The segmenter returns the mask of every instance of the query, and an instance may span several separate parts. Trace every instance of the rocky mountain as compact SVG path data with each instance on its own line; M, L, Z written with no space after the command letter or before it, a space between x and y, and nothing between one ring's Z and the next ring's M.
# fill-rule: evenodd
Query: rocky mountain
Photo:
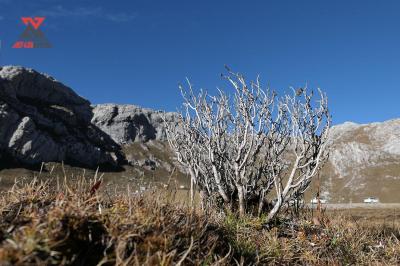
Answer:
M123 155L120 150L120 146L101 130L91 123L92 111L89 101L79 96L71 89L49 76L27 68L11 66L0 67L0 156L4 160L25 165L33 165L51 161L63 161L67 163L88 167L95 167L99 165L118 166L124 159Z
M22 67L7 66L0 69L0 162L15 162L25 165L34 165L43 162L64 162L72 166L80 166L94 168L100 165L119 167L123 166L125 173L121 176L150 176L162 179L169 176L173 168L183 171L172 158L172 154L167 145L163 118L170 123L176 124L178 120L177 114L151 110L132 105L102 104L92 106L89 101L79 96L71 89L47 75ZM331 150L330 157L320 176L323 194L332 202L360 202L365 197L372 196L379 197L382 202L400 202L400 119L380 123L364 124L346 123L334 126L331 130ZM308 196L316 192L314 184Z
M2 164L33 166L46 162L64 162L69 165L93 168L100 166L120 167L127 164L153 168L157 165L161 165L168 170L172 167L166 160L162 161L135 146L136 151L130 149L129 144L151 142L150 146L160 148L165 151L164 144L157 145L156 141L165 142L166 138L164 120L170 123L177 124L177 114L151 110L132 105L103 104L92 106L89 101L79 96L71 89L48 75L39 73L32 69L13 66L0 67L0 156ZM140 148L147 149L146 144Z
M400 119L395 119L384 122L367 124L359 124L348 122L335 126L331 130L331 151L329 161L324 170L321 176L325 191L334 202L359 202L365 197L372 196L379 197L382 202L400 202Z
M178 118L177 114L172 112L166 113L162 111L155 111L151 109L142 108L134 105L101 104L94 106L93 111L94 115L91 122L108 134L113 140L119 144L124 145L136 142L145 142L152 140L167 141L166 137L164 120L169 123L177 124Z

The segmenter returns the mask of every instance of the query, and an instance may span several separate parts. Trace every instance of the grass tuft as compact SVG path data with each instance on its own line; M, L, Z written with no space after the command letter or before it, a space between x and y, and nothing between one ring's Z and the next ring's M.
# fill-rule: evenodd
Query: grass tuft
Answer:
M248 217L240 218L234 213L225 215L211 211L206 213L188 207L173 200L169 191L160 189L147 191L141 194L130 193L129 187L126 191L111 190L97 179L88 181L82 178L69 182L43 182L36 179L28 183L16 183L9 191L1 193L0 204L0 260L3 265L214 265L250 264L293 265L331 265L354 264L360 265L381 264L400 265L400 228L398 223L382 224L363 221L355 221L349 218L324 214L324 223L314 223L311 212L303 211L301 218L291 219L281 217L267 229L263 217Z

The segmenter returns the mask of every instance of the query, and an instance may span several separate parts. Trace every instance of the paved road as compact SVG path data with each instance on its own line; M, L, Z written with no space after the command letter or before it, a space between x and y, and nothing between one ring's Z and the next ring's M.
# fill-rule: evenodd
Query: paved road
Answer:
M337 204L330 203L326 204L322 204L322 207L328 209L351 209L355 208L374 209L400 209L400 203L369 203L371 204L365 203L339 203ZM317 204L306 204L310 207L312 207L316 208Z

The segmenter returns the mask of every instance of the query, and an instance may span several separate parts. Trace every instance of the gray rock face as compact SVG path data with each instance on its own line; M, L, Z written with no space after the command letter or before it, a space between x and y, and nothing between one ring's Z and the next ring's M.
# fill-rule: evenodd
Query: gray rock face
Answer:
M167 141L165 127L163 119L163 112L143 108L133 105L102 104L94 106L93 111L94 115L91 122L107 133L112 139L119 144L128 144L134 142L145 142L151 140ZM166 122L176 124L178 120L178 116L177 113L170 112L165 114Z
M325 166L321 175L325 194L330 196L333 202L339 202L344 203L351 202L361 202L364 198L372 196L380 198L381 202L400 202L400 194L398 193L400 186L400 119L394 119L378 123L362 124L347 122L332 127L330 133L330 153L329 160Z
M89 167L95 167L99 165L105 165L116 166L123 158L120 148L111 138L91 123L92 111L89 101L79 96L72 90L51 77L23 67L7 66L0 68L0 153L3 157L19 163L31 165L52 161L63 161L67 163Z

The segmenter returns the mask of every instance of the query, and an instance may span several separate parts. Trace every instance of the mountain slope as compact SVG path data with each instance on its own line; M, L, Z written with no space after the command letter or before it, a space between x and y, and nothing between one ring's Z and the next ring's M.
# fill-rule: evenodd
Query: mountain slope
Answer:
M19 163L25 166L40 166L41 162L63 162L72 166L94 168L103 164L118 167L123 173L109 173L110 178L118 179L122 176L161 179L168 179L173 169L178 169L175 173L183 183L188 182L181 173L185 170L176 163L166 142L164 120L175 125L178 121L177 113L165 113L132 105L103 104L91 106L89 101L79 96L71 89L47 75L22 67L8 66L0 68L0 178L5 177L9 180L20 176L21 171L13 171L13 163ZM329 161L324 168L321 175L322 191L331 202L360 202L365 197L372 196L379 197L382 202L400 202L400 118L379 123L359 124L348 122L331 128L331 153ZM308 193L308 199L315 193L316 181Z
M379 123L363 124L357 124L349 122L335 126L331 130L331 151L329 161L325 168L321 177L324 190L329 193L331 200L337 202L359 202L365 197L372 196L379 197L382 202L400 202L400 118Z
M400 202L400 152L400 119L376 123L362 125L349 122L335 126L331 129L330 142L331 151L329 160L320 175L323 194L332 202L346 203L351 202L362 202L363 198L371 196L379 197L382 202ZM116 142L125 147L130 144L129 149L124 150L129 161L136 156L135 147L140 147L131 143L145 143L149 138L163 142L166 148L164 127L161 120L161 113L131 105L113 105L107 104L95 106L93 122L105 132L112 132L110 135ZM315 194L317 181L315 180L311 189L307 192L306 199L310 199ZM162 157L171 159L172 155L169 149L160 149L157 154L163 153ZM177 123L176 113L168 113L169 122ZM158 163L159 167L163 168L166 164Z
M43 162L54 161L58 162L62 161L79 166L95 168L100 165L109 166L117 169L124 159L119 146L106 134L90 122L93 115L89 101L76 94L73 90L49 76L28 68L12 66L0 67L0 158L9 162L22 164L26 166L39 165Z

